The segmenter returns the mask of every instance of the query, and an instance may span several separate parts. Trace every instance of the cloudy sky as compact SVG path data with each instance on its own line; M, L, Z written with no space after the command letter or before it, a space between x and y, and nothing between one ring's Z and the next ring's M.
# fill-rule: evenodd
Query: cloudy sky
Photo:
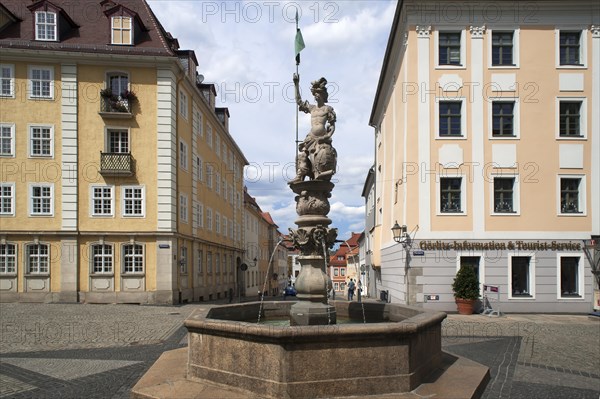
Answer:
M199 62L199 72L205 76L205 83L215 83L218 92L217 106L230 108L230 131L250 163L245 172L246 183L250 194L256 198L263 211L269 211L282 232L287 233L296 218L294 195L286 183L296 175L294 165L296 125L296 108L293 98L292 75L296 68L294 59L295 11L299 9L300 25L306 47L301 53L300 78L303 99L314 102L309 90L310 81L325 77L328 81L329 103L336 110L337 120L333 143L338 153L338 171L333 180L336 184L330 201L332 226L339 229L338 238L349 238L351 232L361 232L364 228L364 200L361 193L366 175L373 162L373 131L368 122L396 4L394 0L296 1L192 1L148 0L166 30L179 40L181 49L194 49ZM299 139L303 140L309 129L310 117L306 114L299 114Z

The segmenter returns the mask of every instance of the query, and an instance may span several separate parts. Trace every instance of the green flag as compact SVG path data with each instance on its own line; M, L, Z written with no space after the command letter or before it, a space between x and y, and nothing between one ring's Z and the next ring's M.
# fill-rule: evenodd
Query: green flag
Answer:
M305 44L300 30L298 27L295 39L295 54L298 56L300 53L305 47Z
M297 30L295 40L295 47L296 61L297 65L300 64L300 52L305 48L305 44L300 30L298 27L299 18L298 14L298 10L296 8L296 16L295 14L296 24Z

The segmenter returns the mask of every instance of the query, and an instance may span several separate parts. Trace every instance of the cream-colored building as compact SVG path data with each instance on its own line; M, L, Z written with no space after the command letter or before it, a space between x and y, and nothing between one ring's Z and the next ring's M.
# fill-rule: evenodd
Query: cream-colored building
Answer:
M237 273L244 251L242 240L242 170L247 161L229 133L227 108L215 108L215 87L202 83L196 71L198 64L193 51L180 50L177 40L165 31L144 0L68 2L62 0L27 2L2 0L0 24L1 73L0 80L1 173L0 246L0 301L172 303L222 298L235 294Z
M475 267L484 294L484 285L498 288L500 310L508 312L584 312L591 311L593 280L583 249L583 241L600 234L600 5L595 1L498 1L493 3L407 0L398 4L369 124L375 128L375 171L374 226L368 233L373 239L373 263L380 273L377 289L387 291L391 301L450 311L456 309L451 286L454 276L461 265ZM391 229L395 222L407 227L401 244L394 242Z

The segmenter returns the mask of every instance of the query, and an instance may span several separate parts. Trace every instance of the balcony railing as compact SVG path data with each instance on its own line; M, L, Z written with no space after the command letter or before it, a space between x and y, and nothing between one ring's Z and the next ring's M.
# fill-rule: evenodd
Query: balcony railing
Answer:
M134 172L134 160L130 153L109 153L101 152L100 173L104 175L132 175Z
M131 107L131 101L127 99L122 99L121 97L113 96L104 96L100 95L100 115L105 117L118 118L132 118Z

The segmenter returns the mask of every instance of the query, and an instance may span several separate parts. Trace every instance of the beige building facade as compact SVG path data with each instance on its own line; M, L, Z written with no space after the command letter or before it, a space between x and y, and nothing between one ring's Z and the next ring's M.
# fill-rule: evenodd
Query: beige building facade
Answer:
M117 2L80 1L75 3L57 0L35 2L3 1L0 35L1 62L0 125L1 129L0 301L115 303L119 302L167 304L220 298L235 295L237 270L243 256L242 218L243 168L247 160L229 133L227 108L215 108L214 87L201 82L196 71L198 63L193 51L180 50L177 40L164 30L144 0L125 0Z
M448 311L455 310L451 284L458 269L464 265L476 268L483 296L485 285L498 288L500 309L509 312L588 312L592 307L594 283L583 249L584 241L600 234L600 117L597 111L600 103L600 5L593 1L534 1L522 6L518 3L500 1L493 4L476 2L404 1L398 5L370 121L375 130L375 169L373 226L367 233L372 239L372 262L381 280L376 288L389 294L389 300ZM391 229L395 222L406 226L406 235L400 244L393 240Z

